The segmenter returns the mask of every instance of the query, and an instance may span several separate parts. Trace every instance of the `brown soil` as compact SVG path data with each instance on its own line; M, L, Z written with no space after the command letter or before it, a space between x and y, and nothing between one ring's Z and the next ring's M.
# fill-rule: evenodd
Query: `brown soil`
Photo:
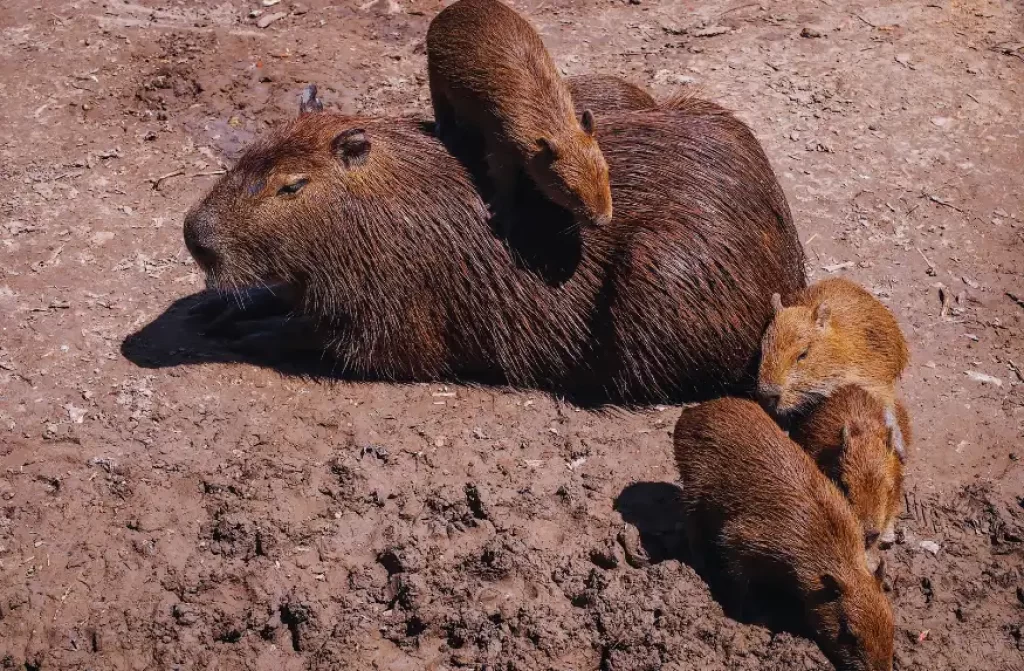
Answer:
M537 393L478 387L322 382L231 357L189 329L182 315L202 283L182 244L181 215L246 141L294 112L302 85L314 80L328 105L351 113L427 112L423 39L437 0L259 2L179 0L11 0L0 7L0 602L0 667L32 669L673 669L827 669L823 656L805 639L728 619L681 556L669 434L678 409L586 411ZM862 1L527 0L516 4L538 26L565 73L621 73L664 97L694 83L741 114L763 142L788 193L815 277L845 275L869 286L898 313L914 355L903 387L915 425L899 544L886 553L897 624L897 669L1024 670L1024 467L1019 460L1024 422L1024 136L1024 11L1019 3L976 0ZM255 8L286 15L263 29L247 14Z

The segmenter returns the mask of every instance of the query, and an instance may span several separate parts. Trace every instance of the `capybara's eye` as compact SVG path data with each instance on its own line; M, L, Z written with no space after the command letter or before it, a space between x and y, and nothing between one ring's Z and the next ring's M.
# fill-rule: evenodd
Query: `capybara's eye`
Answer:
M286 196L298 194L310 181L308 178L301 178L281 186L278 192L278 196Z
M799 354L796 360L798 362L805 360L808 355L809 351L809 348L806 348Z

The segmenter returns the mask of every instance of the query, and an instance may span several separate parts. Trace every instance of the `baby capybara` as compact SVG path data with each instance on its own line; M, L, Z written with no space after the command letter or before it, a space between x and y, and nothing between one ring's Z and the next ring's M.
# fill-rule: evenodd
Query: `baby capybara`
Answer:
M524 18L498 0L459 0L441 11L429 25L426 42L430 91L439 137L471 135L483 141L499 208L511 207L519 174L526 174L546 197L572 213L582 224L601 225L610 222L613 210L607 163L595 138L595 117L588 109L577 117L568 85L561 78L538 33Z
M804 286L803 257L785 198L759 145L745 125L729 114L673 109L609 115L607 149L619 211L612 224L592 230L587 251L569 278L558 284L519 262L516 253L493 234L487 208L463 165L431 134L429 125L412 120L306 113L251 147L185 219L185 242L212 285L225 292L272 283L288 285L295 317L308 317L323 335L318 344L335 355L341 374L417 381L459 376L544 388L596 401L637 402L703 398L740 385L752 392L760 337L771 316L771 292L793 295Z
M725 397L684 410L675 428L674 443L687 533L694 556L718 558L732 598L741 606L750 592L766 586L794 597L801 604L808 628L827 657L841 671L890 671L892 667L894 628L892 613L881 587L883 563L872 573L867 566L860 527L840 491L821 473L813 461L755 402Z
M645 90L621 78L609 75L579 75L570 77L565 80L570 92L575 109L580 115L587 109L599 111L603 113L636 110L653 109L658 106L653 97Z
M780 297L771 298L775 314L763 337L758 389L759 396L769 410L781 418L807 411L842 386L850 384L860 385L892 405L895 400L895 384L908 363L909 353L905 339L893 314L869 292L852 281L836 277L818 282L796 295L785 308Z
M844 492L862 525L866 549L872 549L879 540L889 544L894 538L894 524L900 508L906 445L910 439L909 417L903 404L898 401L891 407L861 387L850 385L841 388L822 402L793 428L791 436L813 458L828 477Z

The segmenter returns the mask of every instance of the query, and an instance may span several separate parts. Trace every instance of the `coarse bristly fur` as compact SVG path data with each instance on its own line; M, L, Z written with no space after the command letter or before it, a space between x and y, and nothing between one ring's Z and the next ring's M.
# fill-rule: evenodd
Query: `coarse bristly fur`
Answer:
M802 606L807 626L824 653L840 671L889 671L892 667L894 626L891 608L880 587L885 565L880 563L873 574L868 568L859 525L841 493L798 445L788 438L756 402L725 397L684 410L674 430L674 445L687 532L694 557L718 556L735 603L742 604L749 592L767 586L793 596Z
M909 361L907 343L893 314L869 292L854 282L841 278L819 281L798 294L784 308L782 299L772 297L775 314L763 337L758 387L759 396L768 409L782 419L805 412L842 386L853 384L861 385L891 405L895 398L895 384Z
M579 113L586 109L597 110L604 112L620 112L634 110L654 109L659 105L649 93L640 87L616 76L615 75L580 75L569 77L565 80L570 92L574 106Z
M804 287L803 256L786 201L760 145L744 124L724 112L705 112L701 102L692 113L684 107L608 116L606 148L618 210L612 224L589 231L588 249L569 279L557 285L518 263L516 253L493 233L486 207L467 172L420 121L346 116L306 113L255 144L186 216L185 243L214 286L226 291L266 283L285 283L296 298L294 312L317 322L343 374L405 380L481 377L604 401L641 403L707 398L731 389L753 392L760 335L771 317L769 298L775 291L789 297Z
M903 404L895 400L895 411L890 410L885 403L861 387L850 385L839 389L798 422L791 432L791 436L818 464L823 471L845 494L862 525L866 549L872 549L880 541L887 543L894 541L894 525L901 506L905 452L911 438L909 416Z
M483 141L501 208L511 201L519 173L525 172L548 199L568 210L582 223L602 226L611 220L613 209L607 163L596 140L594 114L587 109L578 118L567 84L562 80L538 33L524 18L498 0L459 0L441 11L430 24L426 40L430 92L440 137L470 134Z

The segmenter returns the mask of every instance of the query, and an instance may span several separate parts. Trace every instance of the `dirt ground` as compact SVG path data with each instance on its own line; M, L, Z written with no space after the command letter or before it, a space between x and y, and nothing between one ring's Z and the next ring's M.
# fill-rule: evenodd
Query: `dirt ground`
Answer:
M370 114L427 113L423 39L438 0L260 2L177 0L8 0L0 9L0 661L9 669L672 669L828 669L821 652L804 639L729 620L681 555L669 435L679 409L585 411L543 394L483 387L319 382L236 360L192 331L181 314L203 284L182 243L182 215L252 137L295 112L298 92L313 80L330 108ZM790 200L814 278L846 275L872 288L898 315L912 345L913 364L902 386L916 426L898 544L888 551L888 588L897 618L896 669L1024 670L1024 281L1024 7L1013 1L526 0L515 5L536 24L565 73L618 73L664 97L692 85L737 111L763 142Z

